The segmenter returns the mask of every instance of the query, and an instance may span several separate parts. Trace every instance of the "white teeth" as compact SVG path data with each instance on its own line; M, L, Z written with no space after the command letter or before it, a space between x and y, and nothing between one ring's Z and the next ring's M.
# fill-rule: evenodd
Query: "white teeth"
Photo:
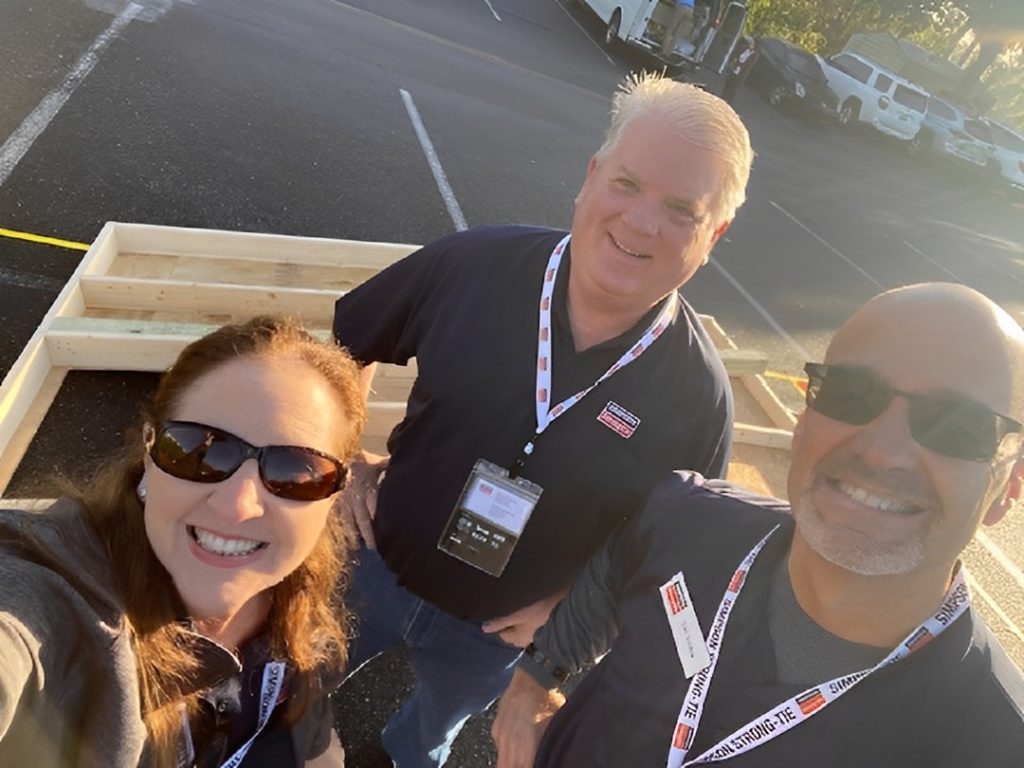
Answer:
M198 527L191 527L195 539L201 548L211 553L224 556L241 556L251 554L265 544L259 541L239 539L225 539Z
M623 246L613 237L612 239L616 246L621 250L632 256L637 257L644 257L644 254L634 252L628 249Z
M860 503L885 512L909 513L918 509L913 505L900 500L872 493L862 488L840 481L836 481L835 486L841 493Z

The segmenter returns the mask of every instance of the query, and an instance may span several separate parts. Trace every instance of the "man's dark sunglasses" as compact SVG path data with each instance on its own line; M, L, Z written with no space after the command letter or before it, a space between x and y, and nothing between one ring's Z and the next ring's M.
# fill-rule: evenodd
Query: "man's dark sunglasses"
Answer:
M809 363L804 366L809 379L805 403L813 410L835 420L854 425L865 425L884 413L893 397L898 395L907 399L909 406L909 428L913 439L923 447L945 456L974 461L987 461L995 455L1003 438L1009 433L1022 431L1022 423L994 412L983 404L957 394L917 394L893 387L875 372L863 367Z
M216 483L227 479L249 458L257 459L260 479L269 492L281 498L300 501L312 501L324 499L343 488L347 477L347 469L339 459L315 449L295 446L270 446L256 447L229 432L203 424L185 421L168 421L147 437L148 452L155 465L163 471L177 478L200 483Z

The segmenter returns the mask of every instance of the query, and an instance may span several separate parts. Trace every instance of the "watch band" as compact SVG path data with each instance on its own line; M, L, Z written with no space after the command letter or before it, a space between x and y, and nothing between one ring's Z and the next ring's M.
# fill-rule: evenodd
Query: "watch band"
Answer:
M550 688L564 684L572 676L571 672L555 664L553 660L541 651L532 641L524 650L524 658L520 665L541 683L550 682L555 684L544 686Z

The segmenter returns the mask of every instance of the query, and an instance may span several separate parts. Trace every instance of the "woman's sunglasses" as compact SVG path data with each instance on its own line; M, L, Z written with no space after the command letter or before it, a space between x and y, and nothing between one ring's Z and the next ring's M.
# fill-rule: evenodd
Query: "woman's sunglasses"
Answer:
M257 459L260 479L270 493L281 498L300 501L313 501L327 498L344 487L347 476L346 466L335 457L311 448L295 446L270 446L256 447L227 431L206 425L187 421L167 421L154 433L150 426L146 441L149 455L159 469L177 478L200 483L216 483L226 480L249 458Z
M816 412L841 422L854 425L865 425L884 413L894 396L905 397L909 405L909 425L911 436L921 446L945 456L974 461L987 461L994 456L1003 438L1009 433L1023 431L1020 422L994 412L983 404L957 394L940 394L928 395L909 392L892 386L872 370L860 367L809 363L804 366L809 380L806 398L807 405Z

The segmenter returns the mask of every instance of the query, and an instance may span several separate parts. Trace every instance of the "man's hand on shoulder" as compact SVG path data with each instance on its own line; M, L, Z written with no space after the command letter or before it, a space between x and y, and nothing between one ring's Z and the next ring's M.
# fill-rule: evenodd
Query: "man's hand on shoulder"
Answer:
M364 451L362 457L354 460L350 465L350 475L347 486L338 500L338 507L343 520L347 526L354 526L367 549L375 549L376 545L371 524L376 512L378 489L389 462L389 456L381 456Z
M483 623L482 629L485 633L496 634L505 642L515 647L524 648L533 641L536 630L545 624L552 610L565 596L568 590L562 590L557 593L537 601L505 616L495 618Z
M532 768L541 739L553 716L566 701L560 692L547 690L526 672L516 669L508 688L500 699L495 720L492 726L491 733L498 755L497 768Z

